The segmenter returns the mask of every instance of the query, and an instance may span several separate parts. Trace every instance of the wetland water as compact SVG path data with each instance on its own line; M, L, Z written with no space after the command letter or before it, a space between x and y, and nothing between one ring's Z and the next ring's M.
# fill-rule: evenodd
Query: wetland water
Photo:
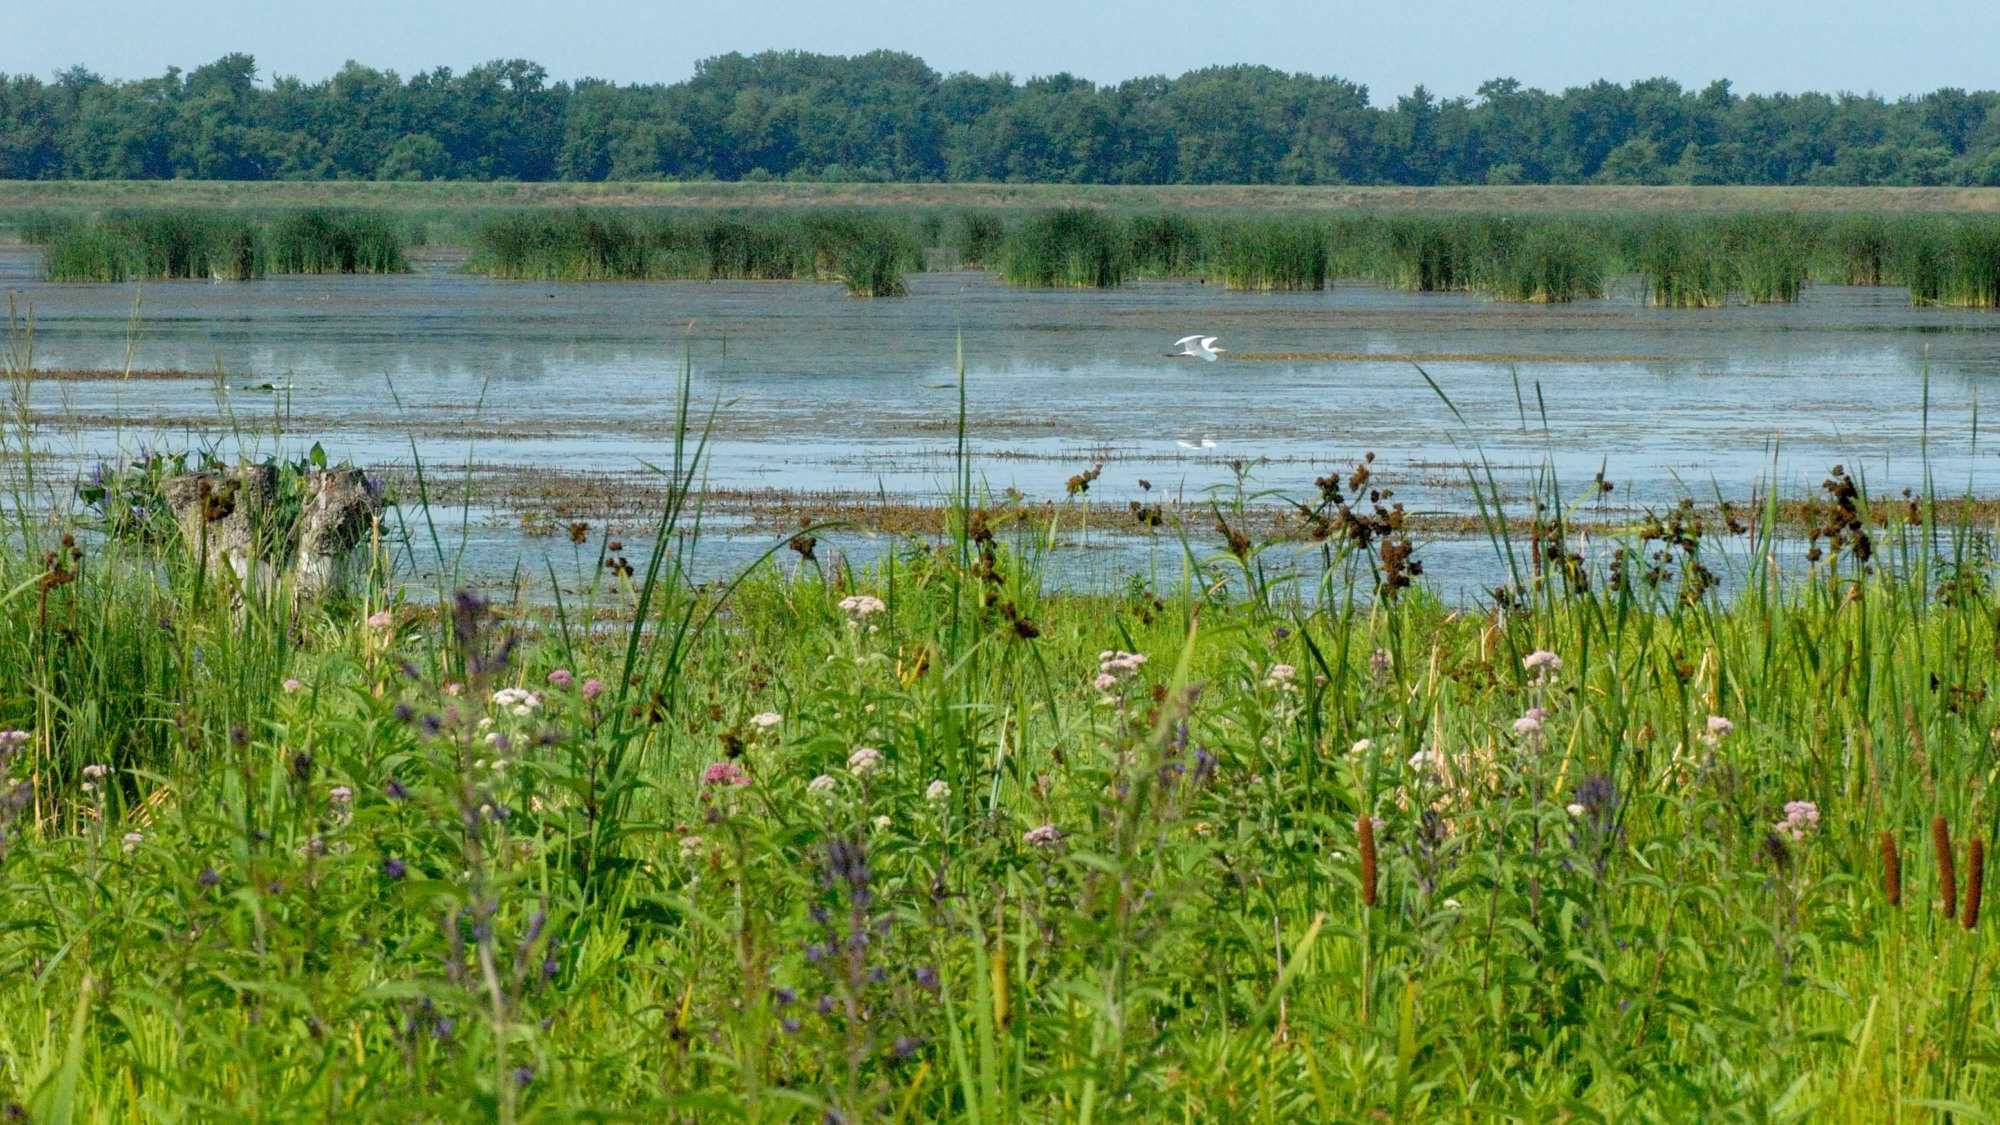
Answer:
M1699 310L1649 309L1630 294L1564 306L1504 305L1466 294L1412 294L1347 283L1315 294L1242 294L1189 282L1139 283L1108 291L1021 290L981 273L913 274L907 299L853 299L835 285L718 282L546 283L495 281L453 273L445 262L411 276L278 278L244 283L53 284L37 281L33 254L0 250L0 287L32 321L35 367L220 372L220 378L39 381L30 390L41 450L78 468L146 446L296 453L313 444L367 467L408 466L413 446L439 478L476 463L485 477L545 483L564 473L610 474L609 493L671 457L675 381L691 356L697 402L720 404L707 479L719 490L830 493L935 504L952 486L959 339L967 367L969 444L982 485L1060 501L1070 476L1101 462L1092 527L1128 525L1127 500L1185 497L1234 480L1229 460L1257 461L1252 484L1307 498L1316 478L1374 451L1376 480L1414 513L1467 513L1466 465L1485 458L1502 488L1519 496L1537 466L1550 462L1573 494L1602 468L1622 509L1668 504L1682 494L1743 500L1772 478L1790 495L1810 494L1831 465L1842 462L1878 495L1920 484L1928 384L1931 469L1941 493L2000 491L2000 443L1973 442L1973 405L2000 374L2000 313L1910 307L1902 289L1811 287L1797 304ZM533 503L478 499L467 535L469 567L490 575L573 555L567 539L525 535L519 518ZM1488 583L1494 563L1484 541L1423 547L1430 580L1443 590ZM1097 576L1144 565L1151 547L1093 531ZM1172 340L1195 331L1217 335L1233 357L1215 364L1165 358ZM718 557L743 554L772 535L744 530ZM1405 357L1414 357L1453 401L1455 415Z

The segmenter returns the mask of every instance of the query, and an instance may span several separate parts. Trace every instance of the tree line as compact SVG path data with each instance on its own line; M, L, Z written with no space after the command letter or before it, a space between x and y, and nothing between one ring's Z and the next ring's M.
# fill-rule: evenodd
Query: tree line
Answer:
M1135 184L1216 183L1443 185L1497 183L2000 185L2000 92L1951 89L1900 99L1844 94L1736 94L1724 80L1695 91L1668 79L1595 83L1551 93L1499 78L1468 98L1438 98L1422 87L1379 107L1358 83L1255 66L1228 66L1102 85L1065 74L1017 82L1007 75L940 74L912 55L883 51L852 57L786 52L711 57L684 83L623 85L591 79L554 83L541 66L520 59L404 76L351 63L323 82L281 76L260 85L254 57L235 53L191 71L113 82L78 66L52 78L0 74L0 179L74 179L861 180Z

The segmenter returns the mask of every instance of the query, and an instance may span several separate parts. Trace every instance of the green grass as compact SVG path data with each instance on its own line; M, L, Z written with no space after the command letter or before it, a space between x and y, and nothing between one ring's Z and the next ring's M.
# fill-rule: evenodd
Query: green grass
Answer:
M201 573L157 520L157 464L113 474L68 526L18 516L0 553L0 724L26 733L1 770L0 1099L36 1121L257 1120L1255 1121L1972 1119L1999 1098L1992 916L1969 928L1941 906L1928 826L1945 817L1962 887L1973 877L1963 842L2000 829L1991 773L2000 659L1990 528L1943 524L1927 497L1876 507L1841 477L1823 498L1816 558L1712 581L1733 557L1778 557L1775 498L1736 532L1671 513L1630 537L1614 561L1575 562L1553 481L1529 479L1529 542L1496 543L1515 578L1489 599L1456 608L1411 584L1410 543L1391 516L1354 513L1335 476L1299 498L1325 578L1287 578L1286 546L1242 537L1244 490L1216 495L1212 523L1162 529L1164 564L1120 589L1061 594L1043 581L1044 541L995 535L962 470L950 535L896 546L877 567L823 566L788 552L722 581L696 571L704 429L683 382L667 503L649 543L579 546L585 591L539 607L396 584L379 566L349 604L299 609L282 586ZM383 527L384 553L425 522L418 495ZM1884 835L1901 853L1902 902L1888 900L1880 857ZM15 476L39 468L9 422Z
M22 228L27 240L42 247L44 276L57 281L105 282L166 279L251 280L272 273L298 274L406 272L405 231L391 217L375 212L310 209L258 216L217 209L150 209L90 215L64 211L37 215Z
M923 265L919 243L907 226L856 213L678 215L659 212L628 214L606 209L510 211L480 225L466 269L498 277L546 280L641 280L648 279L840 281L857 296L892 296L905 292L904 274Z
M871 195L742 193L742 205L721 208L714 185L679 185L687 190L671 197L602 195L600 205L499 208L437 201L481 199L480 194L410 195L399 210L229 208L20 211L13 218L25 237L45 247L47 276L61 280L260 276L266 272L393 272L408 268L407 247L421 243L469 246L467 269L495 277L541 280L729 279L839 281L858 296L890 296L906 292L908 274L930 268L993 268L1010 284L1104 289L1134 278L1199 278L1243 290L1315 290L1340 277L1421 292L1473 292L1495 300L1549 303L1592 298L1631 287L1653 305L1690 308L1795 301L1808 283L1905 286L1916 303L1968 308L2000 306L2000 220L1984 213L1808 208L1733 210L1712 206L1641 210L1589 205L1585 194L1564 211L1522 196L1513 209L1324 206L1144 208L1134 201L1174 195L1107 195L1105 205L1024 206L1032 191L975 210L928 201L925 192L877 208L858 205ZM1901 197L1865 193L1851 199L1893 203Z

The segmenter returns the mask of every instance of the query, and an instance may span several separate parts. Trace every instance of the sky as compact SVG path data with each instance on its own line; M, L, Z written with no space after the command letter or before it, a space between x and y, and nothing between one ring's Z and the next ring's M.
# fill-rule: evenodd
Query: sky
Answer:
M725 52L789 48L843 55L884 48L916 53L940 71L1005 72L1020 78L1066 71L1101 83L1230 63L1257 63L1362 82L1379 106L1421 83L1442 96L1472 95L1487 78L1509 77L1550 90L1604 78L1620 81L1665 76L1694 87L1727 77L1739 93L1813 90L1902 96L1948 86L2000 89L2000 4L1989 0L1675 0L1564 2L1450 0L986 0L341 0L8 0L0 10L0 71L43 76L77 64L112 78L148 77L240 50L257 56L262 73L323 79L348 59L403 73L519 57L542 63L556 80L594 77L623 82L681 81L700 59Z

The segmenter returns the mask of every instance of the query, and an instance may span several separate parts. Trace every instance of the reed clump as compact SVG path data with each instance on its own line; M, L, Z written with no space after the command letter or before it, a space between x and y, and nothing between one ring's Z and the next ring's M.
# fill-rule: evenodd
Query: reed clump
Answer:
M129 211L90 216L59 214L38 217L24 225L24 237L44 250L44 274L50 281L205 280L250 280L273 274L399 273L409 270L405 249L410 237L402 225L383 212L312 208L260 216L221 210L173 209Z
M608 209L575 208L564 210L526 210L500 215L479 228L467 271L503 278L539 280L804 280L841 282L856 296L891 296L906 292L906 274L922 268L921 247L910 226L874 216L842 213L706 215L630 214Z
M276 220L270 228L266 253L268 272L278 274L392 274L408 272L410 267L406 254L407 235L399 224L383 212L361 210L337 210L313 208L287 213Z
M1000 273L1004 280L1016 285L1049 287L1102 288L1120 286L1131 269L1129 251L1118 225L1111 216L1092 208L1068 207L1054 209L1029 217L1010 233L1001 253Z
M1216 248L1210 252L1205 272L1210 280L1219 280L1230 289L1254 291L1310 291L1325 288L1329 277L1330 259L1326 231L1320 224L1307 220L1263 219L1241 221L1219 227L1207 240Z

